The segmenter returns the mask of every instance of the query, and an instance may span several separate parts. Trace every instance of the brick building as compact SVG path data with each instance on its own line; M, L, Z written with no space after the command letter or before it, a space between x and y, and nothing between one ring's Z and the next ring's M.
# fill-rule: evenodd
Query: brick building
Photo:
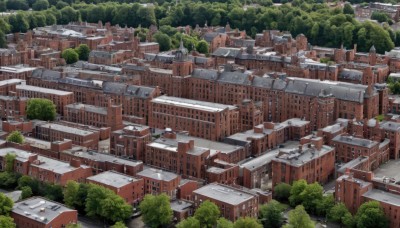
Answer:
M164 138L160 138L146 145L145 159L145 163L150 165L176 173L185 177L192 177L204 179L205 177L205 167L207 159L210 154L210 149L194 146L194 140L183 141L179 141L172 139Z
M120 130L115 131L111 132L110 141L110 153L117 156L123 156L135 160L144 160L145 150L147 144L152 141L152 137L148 126L133 124L134 125L129 125Z
M36 68L22 65L16 65L14 66L7 66L9 67L4 66L0 67L0 81L4 80L15 79L27 80L27 79L32 73Z
M112 100L109 100L107 107L102 107L90 105L79 103L75 103L64 106L64 114L63 119L66 121L83 124L90 125L101 128L102 127L110 127L112 131L122 129L123 126L122 121L122 105L115 105L111 104Z
M149 168L136 174L136 176L144 180L144 194L152 194L157 195L163 193L167 195L172 199L176 199L177 189L180 183L181 177L173 173L157 169Z
M24 150L8 147L4 148L0 148L0 171L5 171L6 169L6 160L5 158L7 154L15 155L13 170L18 173L24 175L28 175L29 171L30 164L36 160L38 159L38 155L29 152Z
M64 106L68 105L69 104L74 103L74 100L73 93L59 90L43 88L34 86L26 85L17 85L16 88L16 95L20 97L35 98L42 98L51 100L56 106L56 111L62 115L64 114Z
M38 123L34 128L33 132L36 138L47 141L61 141L65 139L68 139L72 141L72 144L77 145L83 146L89 148L94 149L98 148L99 138L99 132L88 131L63 125L56 123Z
M259 200L257 195L252 193L248 191L244 191L237 188L232 187L225 185L215 183L211 183L194 191L193 196L194 207L197 208L201 205L202 202L208 200L216 204L219 208L221 212L221 216L233 222L242 217L252 217L256 218L258 216L259 204Z
M75 210L69 208L64 205L57 202L50 201L46 198L38 197L32 197L15 203L13 207L11 212L11 216L14 220L17 227L33 227L42 228L61 227L65 227L71 224L78 224L78 212Z
M291 149L281 149L276 157L272 161L272 185L274 186L280 183L286 183L291 184L295 181L302 179L306 180L309 183L319 182L320 183L325 183L334 176L335 162L335 148L323 145L322 138L318 137L319 138L312 138L310 143L306 143L297 147L299 148Z
M336 148L336 161L347 162L359 157L359 156L368 157L372 170L377 168L380 165L387 162L389 159L389 141L388 139L380 143L372 140L355 137L347 135L339 135L332 139L332 146Z
M92 183L95 184L100 185L111 190L116 194L120 196L129 204L137 204L143 199L144 195L144 184L143 179L137 179L130 176L113 171L108 171L100 173L94 176L91 176L86 179L88 183Z
M26 114L26 110L28 99L28 98L23 97L5 96L1 96L0 94L0 118L3 119L7 119L10 117L16 117L25 116Z
M29 171L28 175L40 181L56 184L62 185L62 186L66 185L67 181L72 180L79 182L84 182L86 178L92 175L92 171L91 167L85 165L81 165L81 162L78 160L72 160L68 163L53 159L41 156L38 156L37 160L33 161L30 165Z
M113 156L109 154L103 153L99 153L95 151L88 150L83 147L76 146L62 151L61 150L59 159L66 162L70 162L72 160L79 160L83 164L91 167L94 175L98 174L104 171L114 171L125 174L130 176L134 176L143 170L143 161L137 161L129 160L118 157Z
M204 138L212 140L221 140L225 137L235 133L239 131L239 112L237 108L233 106L207 102L186 99L166 96L162 96L154 99L150 102L149 126L155 128L164 128L169 127L176 131L188 131L190 135Z

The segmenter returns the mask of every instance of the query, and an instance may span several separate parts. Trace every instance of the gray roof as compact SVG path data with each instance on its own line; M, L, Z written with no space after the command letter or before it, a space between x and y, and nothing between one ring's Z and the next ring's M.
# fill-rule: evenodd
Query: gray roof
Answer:
M280 152L277 157L272 160L274 160L280 162L285 163L289 165L298 167L303 165L328 153L332 151L333 149L332 147L324 145L322 146L321 150L318 150L314 147L308 148L309 143L308 144L302 145L302 149L300 152L299 148L287 149L280 149Z
M53 159L39 155L38 158L41 164L31 163L31 166L35 166L45 170L49 170L55 173L62 174L70 172L75 170L79 168L75 167L74 167L69 164L70 163L60 161L55 159ZM88 166L82 165L80 166L84 168L89 168Z
M193 203L183 200L174 200L176 201L171 201L170 204L172 210L174 211L181 212L185 211L189 209L193 206Z
M8 154L14 154L16 155L16 159L19 161L25 162L26 161L30 158L29 157L36 155L27 151L14 148L3 148L1 149L0 150L0 157L3 157L7 155Z
M381 128L385 130L394 131L400 131L400 123L388 121L384 122L383 121L380 125Z
M389 192L376 189L372 189L367 192L363 194L363 197L378 201L386 204L392 204L390 205L400 206L400 195Z
M153 179L165 181L170 181L175 179L178 178L178 175L174 173L158 169L148 168L149 169L145 169L137 174L137 176L141 176Z
M216 183L212 183L198 189L194 191L194 193L205 196L205 197L232 205L238 205L248 201L256 197L256 195L236 188Z
M213 153L217 151L228 154L236 151L240 149L242 149L242 147L228 144L222 142L218 142L196 137L191 136L184 134L176 134L177 141L178 140L188 140L193 139L194 141L194 145L196 146L210 149L212 155Z
M364 147L371 148L379 144L378 143L378 142L367 139L361 138L356 137L347 135L338 135L331 140L334 142L338 142L342 143L347 144Z
M95 80L83 79L67 77L66 78L62 78L57 81L60 83L74 85L82 87L86 87L90 88L99 89L99 91L102 87L103 82L101 81Z
M87 112L95 113L105 115L107 115L108 111L107 107L102 107L98 106L90 105L79 103L72 103L74 104L69 104L65 106L67 109L79 111L80 110L84 110Z
M99 183L117 188L123 187L133 182L138 181L138 179L131 177L131 176L116 172L112 171L106 171L99 174L92 176L88 177L87 180L92 181Z
M204 33L203 39L207 41L207 42L211 42L214 38L218 36L220 33L214 32L209 32L205 34Z
M50 89L41 87L26 85L18 85L16 86L17 90L33 91L46 94L60 95L61 96L71 95L74 93L72 92L64 91L60 90Z
M47 69L40 68L33 70L31 77L35 78L39 78L43 80L52 81L56 81L62 77L61 74L61 72Z
M50 128L57 131L70 133L78 135L85 136L91 134L93 134L93 132L79 129L71 127L58 124L52 123L47 123L39 125L39 127L44 128Z
M52 222L56 218L60 216L63 217L63 212L72 211L76 211L69 208L62 204L55 202L49 200L41 197L33 197L22 201L15 203L12 209L12 212L31 219L35 220L39 223L48 224Z
M231 105L227 105L216 103L201 101L182 98L166 96L165 95L152 99L154 100L151 100L152 103L156 103L168 105L173 105L192 109L196 109L204 111L213 112L220 112L226 109L232 110L233 109L237 109L237 107Z
M224 47L220 47L212 53L212 56L223 57L227 57L236 58L239 54L241 51L241 49L240 48Z
M127 84L120 83L114 82L104 82L103 85L103 91L104 93L121 94L121 95L125 93L127 85Z
M131 96L133 97L145 99L150 97L150 96L155 90L155 88L142 86L132 85L128 85L126 89L125 94L127 96Z
M363 77L363 72L358 70L350 69L343 69L338 76L338 78L346 80L358 81L361 82Z
M156 148L172 152L178 152L178 142L181 140L177 140L165 138L160 138L148 144L147 145L147 146ZM195 147L187 151L187 153L195 155L200 155L209 151L207 148L205 148L194 146ZM189 140L182 140L182 142L186 142Z

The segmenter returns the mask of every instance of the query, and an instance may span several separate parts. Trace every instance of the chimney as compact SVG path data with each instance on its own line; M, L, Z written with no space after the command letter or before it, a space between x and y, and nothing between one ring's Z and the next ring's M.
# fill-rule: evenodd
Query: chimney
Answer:
M311 141L313 145L314 145L317 150L321 150L323 145L323 138L321 137L314 137L316 138L312 138Z
M274 125L275 126L273 122L264 122L264 128L269 129L274 129Z
M77 159L72 159L70 162L70 166L77 168L81 166L81 161Z

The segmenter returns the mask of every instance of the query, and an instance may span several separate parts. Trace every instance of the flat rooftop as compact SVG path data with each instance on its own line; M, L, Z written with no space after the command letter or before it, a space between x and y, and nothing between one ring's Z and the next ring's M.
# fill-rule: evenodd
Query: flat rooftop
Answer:
M79 129L67 126L57 124L53 123L47 123L45 124L39 125L40 127L45 128L50 128L54 130L62 132L71 133L82 136L84 136L88 135L93 134L93 132Z
M53 172L58 174L62 174L70 172L75 170L79 168L77 168L72 166L68 163L42 156L41 157L39 154L38 159L40 162L40 164L31 163L31 166L39 167L42 169L49 170ZM81 165L81 167L85 168L89 168L89 167L85 165Z
M332 139L333 142L337 142L351 145L369 148L371 148L379 144L378 142L367 139L361 138L356 137L348 135L338 135Z
M64 212L71 211L76 211L69 208L59 203L47 200L47 199L39 197L33 197L16 203L15 203L11 211L22 216L30 219L35 220L40 223L47 224L59 216Z
M119 188L127 185L133 182L135 182L139 180L135 178L124 174L112 171L106 171L99 174L92 176L88 177L87 180L93 181L99 183L117 188Z
M176 136L177 140L189 140L193 139L194 141L194 145L196 146L210 149L211 154L215 154L218 151L222 153L228 154L237 151L238 149L242 149L243 147L220 142L217 142L201 138L190 136L185 134L181 134L177 133Z
M177 106L186 108L195 109L208 112L220 112L226 109L233 110L233 109L237 109L235 106L209 102L193 100L189 99L174 97L166 96L164 95L151 100L152 103L156 103L168 105Z
M26 85L18 85L15 87L19 90L22 90L38 92L48 94L58 95L62 96L71 95L73 94L73 92L69 92L60 90L50 89L41 87Z
M367 192L363 194L363 197L381 202L388 204L394 205L396 206L400 206L400 195L394 194L390 192L380 190L376 189L372 189Z
M90 105L79 103L72 103L74 104L69 104L65 106L68 109L77 110L84 110L87 112L95 113L105 115L107 115L107 109L106 107L102 107L98 106Z
M36 69L35 67L29 67L20 65L16 65L14 66L0 67L0 72L17 73L27 72L32 71Z
M11 84L18 84L24 82L25 82L25 80L17 79L9 79L7 80L1 80L0 82L0 86L3 86Z
M172 210L174 211L181 212L185 211L193 205L193 203L183 200L174 200L176 201L171 201L170 205Z
M0 156L3 157L7 155L8 154L12 154L16 155L16 159L23 162L27 161L29 157L36 155L27 151L14 148L6 147L8 148L4 148L0 149Z
M25 137L25 143L27 143L31 145L32 146L39 148L46 149L50 149L51 147L51 142L38 139L30 137Z
M178 175L174 173L161 170L160 169L148 168L149 169L145 169L137 174L137 176L141 176L158 180L166 181L170 181L175 179L179 176Z
M178 152L178 143L181 142L187 142L190 140L179 140L164 138L160 138L146 145L148 146L159 149L166 150L172 152ZM190 154L196 155L200 155L208 151L208 150L209 149L205 148L194 146L193 148L188 150L187 153Z
M311 144L306 144L302 146L302 150L300 152L299 148L285 149L280 149L279 153L276 158L272 159L289 165L298 167L303 165L328 153L332 151L333 149L332 147L324 145L322 146L321 150L318 150L314 147L309 148L307 146Z
M205 196L205 197L226 203L232 205L238 205L247 201L255 197L255 195L246 192L239 189L223 185L221 185L217 183L212 183L198 189L194 191L194 193Z

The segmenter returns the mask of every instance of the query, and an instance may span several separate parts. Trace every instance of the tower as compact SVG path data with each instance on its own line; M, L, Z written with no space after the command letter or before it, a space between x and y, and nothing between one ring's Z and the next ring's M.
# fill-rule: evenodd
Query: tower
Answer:
M373 44L369 51L369 61L370 65L374 66L376 63L377 56L376 55L376 50L374 45Z
M187 76L191 74L193 70L192 62L188 60L188 50L183 46L183 42L181 39L179 49L176 51L175 56L172 67L173 69L173 76L180 76L182 77Z

